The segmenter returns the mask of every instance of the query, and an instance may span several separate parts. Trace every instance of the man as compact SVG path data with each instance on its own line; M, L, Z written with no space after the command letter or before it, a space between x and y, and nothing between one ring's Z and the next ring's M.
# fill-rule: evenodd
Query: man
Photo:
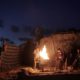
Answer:
M57 65L58 69L63 69L63 63L64 65L63 60L64 56L60 48L57 50L57 56L56 54L57 61Z
M39 66L39 48L38 48L34 50L34 68L40 67Z
M80 49L77 49L77 54L75 59L72 65L73 66L75 67L75 65L77 69L80 69Z

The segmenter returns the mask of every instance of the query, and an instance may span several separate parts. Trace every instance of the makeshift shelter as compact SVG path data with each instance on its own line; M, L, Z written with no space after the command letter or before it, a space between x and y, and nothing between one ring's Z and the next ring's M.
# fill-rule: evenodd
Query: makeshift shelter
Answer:
M75 57L74 55L76 55L76 52L77 48L80 48L80 33L76 33L70 32L72 33L68 32L70 33L66 32L64 33L54 34L48 37L45 37L41 39L39 44L38 47L41 51L44 45L45 47L46 45L46 49L49 59L49 63L47 65L51 66L49 67L53 67L57 66L58 61L56 60L57 54L56 56L57 52L57 51L59 48L64 55L63 63L65 64L66 60L68 54L73 53L71 54Z

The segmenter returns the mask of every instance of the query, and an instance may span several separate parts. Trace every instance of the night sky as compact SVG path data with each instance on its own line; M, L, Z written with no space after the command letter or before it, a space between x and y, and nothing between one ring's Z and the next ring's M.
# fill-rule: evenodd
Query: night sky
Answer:
M29 28L33 29L35 26L40 25L47 29L52 30L53 30L53 32L59 29L66 29L74 27L75 28L79 28L80 24L80 4L79 0L0 0L0 20L3 20L3 24L4 28L0 28L0 38L1 36L8 37L12 40L16 42L18 44L20 43L18 39L17 41L17 38L23 36L23 37L27 36L25 37L30 37L30 33L30 29ZM11 28L12 25L15 25L19 27L21 31L24 27L24 26L28 26L27 27L29 30L27 33L26 33L22 31L18 33L12 33L10 28Z

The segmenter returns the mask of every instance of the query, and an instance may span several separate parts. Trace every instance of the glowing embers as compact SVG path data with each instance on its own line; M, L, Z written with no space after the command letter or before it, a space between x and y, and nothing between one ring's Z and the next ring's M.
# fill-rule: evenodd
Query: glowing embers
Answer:
M40 57L45 60L49 60L49 58L47 54L46 47L45 45L39 53Z

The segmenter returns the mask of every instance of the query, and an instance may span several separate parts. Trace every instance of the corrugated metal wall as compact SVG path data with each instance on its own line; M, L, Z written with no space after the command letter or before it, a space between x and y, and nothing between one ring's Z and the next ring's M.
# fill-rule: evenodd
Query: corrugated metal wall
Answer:
M16 45L5 44L4 48L4 52L1 53L1 61L2 71L6 71L17 67L20 65L20 57L19 59L20 56L19 51L19 47L15 46Z

